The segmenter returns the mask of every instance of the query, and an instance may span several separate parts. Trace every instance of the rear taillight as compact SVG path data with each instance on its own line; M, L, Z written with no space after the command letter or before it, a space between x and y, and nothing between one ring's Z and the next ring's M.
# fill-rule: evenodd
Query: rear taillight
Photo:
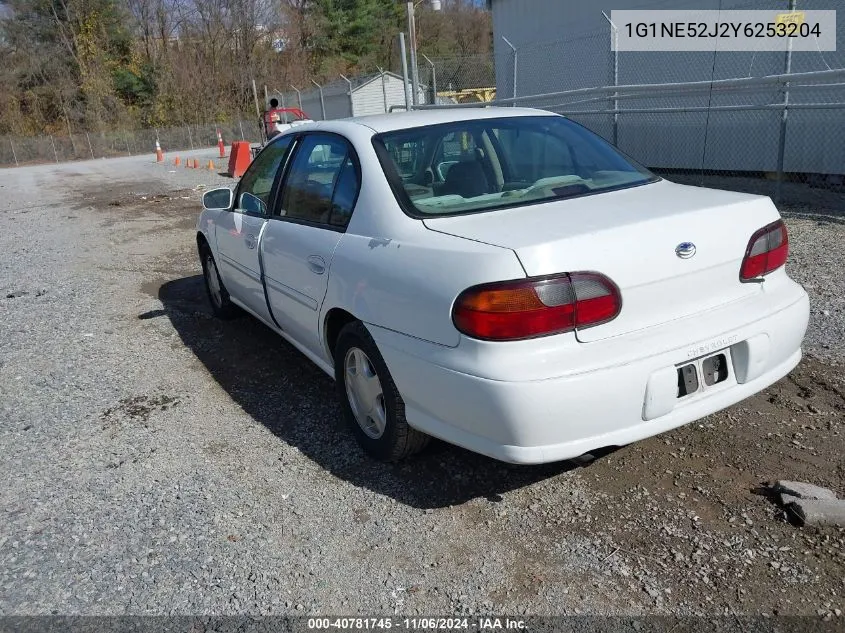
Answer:
M467 289L458 296L453 308L453 321L459 331L474 338L500 341L524 339L566 332L605 323L615 318L621 309L621 297L617 286L605 276L595 272L578 272L566 274L480 285Z
M744 282L757 279L779 268L785 264L788 254L788 236L786 227L781 219L766 226L754 233L749 242L742 264L740 272L740 280Z

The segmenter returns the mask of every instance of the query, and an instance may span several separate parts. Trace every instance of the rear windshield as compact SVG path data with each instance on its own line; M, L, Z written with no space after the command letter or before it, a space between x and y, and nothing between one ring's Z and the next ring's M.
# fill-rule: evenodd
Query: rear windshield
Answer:
M575 197L634 186L658 180L651 172L627 158L603 139L576 123L559 116L532 116L474 120L420 127L380 134L374 137L374 143L384 170L400 203L411 215L434 216L475 212Z

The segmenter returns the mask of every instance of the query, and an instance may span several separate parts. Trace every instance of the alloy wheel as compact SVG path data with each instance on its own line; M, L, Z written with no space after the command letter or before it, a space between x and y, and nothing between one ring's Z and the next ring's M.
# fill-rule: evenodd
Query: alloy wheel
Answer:
M373 364L364 351L356 347L352 347L347 351L344 362L344 378L347 397L352 411L359 426L366 435L373 439L378 439L384 434L386 426L386 413L382 386Z

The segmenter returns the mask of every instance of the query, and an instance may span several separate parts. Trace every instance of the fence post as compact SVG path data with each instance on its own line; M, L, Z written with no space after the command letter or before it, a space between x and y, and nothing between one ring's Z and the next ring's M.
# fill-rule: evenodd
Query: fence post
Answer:
M86 130L86 136L87 142L89 146L89 150L91 155L91 158L94 159L94 155L93 150L90 139L89 133Z
M384 112L387 113L389 112L389 108L387 94L386 89L385 76L385 72L382 68L378 67L377 68L380 74L380 78L381 82L383 96Z
M297 88L291 84L290 87L297 93L299 110L302 111L302 106L301 91Z
M312 79L311 82L318 88L320 97L321 108L322 120L326 120L326 116L325 105L323 95L323 91L322 86Z
M57 164L59 162L53 136L49 134L50 138L52 147L54 153L55 161Z
M502 40L510 47L513 53L513 62L512 85L513 91L512 97L515 99L517 96L518 53L516 48L506 37L502 36ZM513 106L516 107L516 103L514 100Z
M194 148L193 140L190 128L190 124L186 125L189 138L189 142L192 152Z
M612 79L614 88L619 85L618 44L618 30L615 24L603 10L602 14L610 25L611 29L612 70ZM613 108L612 142L615 147L618 143L618 120L619 114L618 93L614 92L612 102Z
M246 140L245 137L243 129L242 121L243 120L239 119L239 125L241 136L241 140Z
M777 173L775 199L775 204L780 204L782 196L782 187L784 171L784 163L788 113L789 97L789 82L785 81L783 85L784 93L783 107L780 124L779 135L777 163ZM788 39L788 45L785 60L785 65L784 74L791 74L792 50L792 39ZM796 4L795 0L789 0L788 11L794 13Z
M422 56L431 67L431 93L432 97L431 104L436 105L437 101L437 93L436 74L436 70L435 65L430 58L428 58L425 54L421 54Z
M16 166L19 166L18 160L16 154L12 138L10 136L9 140L13 156L15 163Z
M348 85L348 93L350 110L349 112L350 116L354 116L354 106L352 96L352 82L344 75L340 73L340 77L346 81Z
M124 129L124 138L126 145L128 155L131 156L131 152L129 144L128 135L126 131Z
M255 106L257 115L260 120L261 117L261 111L259 107L258 95L257 90L255 79L253 77L252 82L252 86ZM265 106L266 108L266 103Z

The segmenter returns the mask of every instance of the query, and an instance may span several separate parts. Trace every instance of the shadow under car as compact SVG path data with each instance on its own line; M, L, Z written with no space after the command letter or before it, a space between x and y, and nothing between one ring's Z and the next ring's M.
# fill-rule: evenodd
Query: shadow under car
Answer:
M212 318L201 274L170 281L161 285L157 293L165 309L138 315L141 319L167 316L183 342L203 364L219 385L251 416L284 441L338 477L417 508L436 508L459 504L480 497L497 502L503 493L570 471L585 462L571 461L534 466L511 465L435 440L421 453L396 464L375 462L361 450L345 424L338 404L334 382L309 360L274 332L247 314L230 322Z

